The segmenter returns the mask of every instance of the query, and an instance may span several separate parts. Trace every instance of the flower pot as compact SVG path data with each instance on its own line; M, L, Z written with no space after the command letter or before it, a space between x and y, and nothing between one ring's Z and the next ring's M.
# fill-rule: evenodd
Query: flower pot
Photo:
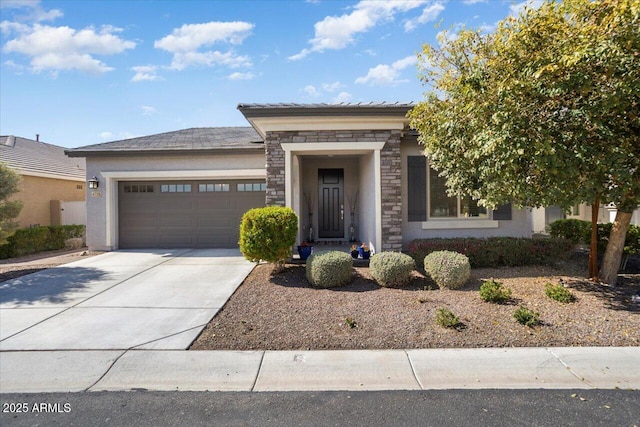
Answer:
M352 250L350 253L353 259L357 259L359 256L359 251L357 250Z
M362 254L362 258L365 259L370 259L370 256L371 252L369 251L363 251Z
M300 257L301 260L306 260L311 254L313 250L313 246L297 246L298 253Z

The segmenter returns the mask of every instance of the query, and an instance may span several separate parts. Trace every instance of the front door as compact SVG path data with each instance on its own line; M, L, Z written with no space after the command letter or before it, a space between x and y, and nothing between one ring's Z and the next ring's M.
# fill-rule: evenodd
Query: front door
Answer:
M319 197L319 229L318 234L319 238L344 238L344 206L343 195L344 173L344 169L318 169Z

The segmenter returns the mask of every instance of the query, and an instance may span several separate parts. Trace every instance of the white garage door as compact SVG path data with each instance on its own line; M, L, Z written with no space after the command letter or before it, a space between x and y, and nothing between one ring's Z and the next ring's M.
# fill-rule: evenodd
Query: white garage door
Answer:
M140 182L119 182L119 217L119 248L236 248L239 236L239 226L242 214L251 208L264 206L266 185L264 180L228 180L224 181L162 181Z

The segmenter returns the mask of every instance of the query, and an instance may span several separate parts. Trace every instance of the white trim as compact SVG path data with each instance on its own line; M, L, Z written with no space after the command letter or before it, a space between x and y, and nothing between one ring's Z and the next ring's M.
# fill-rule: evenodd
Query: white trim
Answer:
M292 203L293 197L293 186L292 179L293 181L292 170L292 154L290 151L285 153L284 157L285 161L285 206L293 209ZM286 179L287 176L290 179Z
M25 176L31 176L45 178L62 180L78 182L85 182L85 178L81 177L73 177L66 175L59 175L52 173L38 172L34 171L30 171L22 169L14 169L19 174Z
M495 220L469 219L452 219L450 220L434 220L422 222L422 229L427 230L459 229L476 229L499 228L499 221Z
M381 149L376 149L374 152L374 175L375 183L374 187L375 193L375 203L376 211L375 224L376 236L375 241L376 247L376 251L381 252L382 250L382 201L381 176Z
M334 142L304 143L280 143L285 152L302 153L307 155L314 154L326 154L329 152L339 154L364 154L376 150L381 150L384 146L386 142L384 141L373 141L369 142L350 142L346 143Z
M101 175L107 178L112 178L122 180L132 180L143 179L152 180L175 179L237 179L266 178L266 169L237 169L233 170L179 170L157 171L113 171L101 172Z
M279 131L320 131L325 130L336 131L345 130L349 131L354 130L404 130L409 121L407 117L370 116L366 117L359 116L347 117L328 116L326 117L319 116L315 117L274 117L252 118L248 120L264 139L266 132Z

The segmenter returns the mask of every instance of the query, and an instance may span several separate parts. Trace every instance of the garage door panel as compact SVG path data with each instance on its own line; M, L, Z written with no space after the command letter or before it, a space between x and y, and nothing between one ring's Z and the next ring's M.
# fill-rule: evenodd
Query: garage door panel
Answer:
M265 198L265 191L253 191L237 192L238 184L249 181L230 181L176 181L119 183L119 247L124 248L136 248L237 247L239 236L239 225L243 213L251 208L264 206ZM145 188L146 192L124 192L125 184L130 188ZM164 189L175 188L176 192L161 192L161 185L168 185ZM189 184L191 191L186 191ZM177 192L180 187L184 192Z

